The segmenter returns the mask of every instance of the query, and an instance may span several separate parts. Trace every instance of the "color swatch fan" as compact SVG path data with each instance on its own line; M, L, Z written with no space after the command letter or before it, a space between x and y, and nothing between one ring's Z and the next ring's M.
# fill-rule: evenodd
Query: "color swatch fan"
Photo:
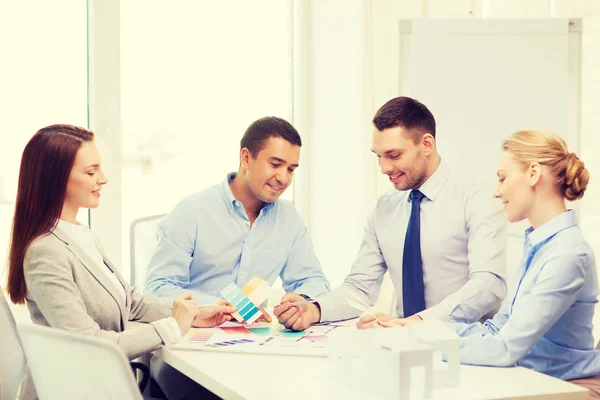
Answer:
M233 282L220 292L220 293L230 304L236 308L237 312L233 314L234 318L239 322L245 321L250 324L257 320L262 314L257 306L267 299L270 288L268 283L254 276L244 288L242 292Z
M255 276L243 287L242 291L255 305L260 305L267 300L272 289L266 281Z

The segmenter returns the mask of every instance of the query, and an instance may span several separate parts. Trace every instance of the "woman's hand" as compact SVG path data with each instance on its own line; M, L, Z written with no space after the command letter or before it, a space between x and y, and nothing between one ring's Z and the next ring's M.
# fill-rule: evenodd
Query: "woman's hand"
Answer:
M190 292L186 292L173 301L172 317L177 321L182 336L187 333L196 317L200 314L200 310L193 298Z
M358 329L379 328L384 327L383 323L391 322L394 318L391 315L383 313L376 313L374 314L370 313L361 316L357 322L356 325Z
M385 322L382 321L381 324L384 327L405 327L419 323L423 322L423 320L416 314L412 316L407 318L395 318L389 321Z
M229 321L233 318L231 314L237 310L229 304L226 300L220 300L213 306L207 306L197 307L199 311L191 323L193 327L204 328L212 327L220 325L225 322Z

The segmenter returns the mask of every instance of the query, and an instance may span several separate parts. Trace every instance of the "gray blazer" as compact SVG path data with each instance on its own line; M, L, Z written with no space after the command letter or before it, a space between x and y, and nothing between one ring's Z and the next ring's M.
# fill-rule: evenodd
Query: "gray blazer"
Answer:
M24 262L24 270L27 289L26 302L33 322L43 325L106 339L120 346L131 360L152 351L164 344L163 338L168 338L167 325L163 323L153 324L157 320L170 316L172 312L172 300L158 298L152 295L143 295L134 287L130 287L107 257L98 242L96 243L105 263L116 275L125 289L126 295L125 301L102 270L106 266L97 264L57 226L52 232L34 241L27 250ZM26 400L38 398L28 369L21 385L20 400ZM147 324L124 332L125 321L135 321Z

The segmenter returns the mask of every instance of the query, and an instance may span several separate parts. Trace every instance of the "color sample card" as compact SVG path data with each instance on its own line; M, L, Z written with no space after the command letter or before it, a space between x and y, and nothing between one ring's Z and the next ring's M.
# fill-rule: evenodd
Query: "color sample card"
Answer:
M220 329L226 333L229 334L249 334L253 333L244 326L238 326L236 327L221 327Z
M248 330L254 334L262 336L274 335L275 334L271 328L249 328Z
M247 339L236 339L234 340L228 341L210 344L205 345L205 347L224 347L239 344L245 344L254 342L253 340Z
M280 332L280 335L286 337L302 337L306 335L306 333L304 330L300 331L299 331L284 330Z
M220 292L220 293L230 304L236 308L237 312L232 315L240 322L245 321L250 324L252 323L262 315L261 311L256 306L233 282Z
M242 288L242 291L254 304L259 305L266 301L270 294L272 290L268 283L262 279L255 276Z
M212 336L214 332L211 330L199 329L194 335L189 338L189 340L193 342L204 343L208 342L208 341Z

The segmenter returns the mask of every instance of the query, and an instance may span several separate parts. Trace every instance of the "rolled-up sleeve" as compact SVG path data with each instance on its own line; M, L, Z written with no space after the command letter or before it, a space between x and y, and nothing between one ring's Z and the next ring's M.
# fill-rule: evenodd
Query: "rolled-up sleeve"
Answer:
M488 185L479 187L466 199L465 206L468 257L469 263L469 279L459 290L445 298L437 305L419 313L421 319L439 319L457 322L475 322L498 307L506 296L507 288L505 277L507 223L499 202L492 197L490 189Z
M509 319L506 312L502 312L489 323L467 326L456 325L457 333L462 336L461 341L461 363L494 366L511 366L523 358L542 337L574 303L580 294L585 282L585 276L583 264L575 255L561 255L548 260L541 270L531 291L519 299L518 306L514 307Z

